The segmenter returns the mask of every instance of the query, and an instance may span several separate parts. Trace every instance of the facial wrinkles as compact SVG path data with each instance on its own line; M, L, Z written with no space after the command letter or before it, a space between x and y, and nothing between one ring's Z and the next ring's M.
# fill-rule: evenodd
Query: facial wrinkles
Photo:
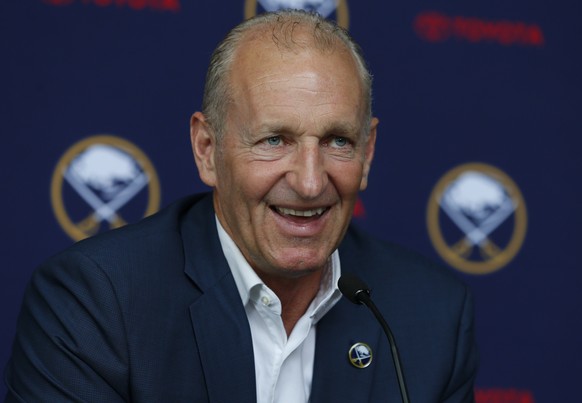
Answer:
M292 144L284 146L289 148L284 154L275 157L256 155L252 155L253 139L244 140L248 146L244 151L239 151L239 155L245 153L249 161L262 161L284 160L296 168L289 168L268 193L267 204L295 207L304 209L316 206L330 206L336 204L340 199L334 187L329 185L329 181L333 181L337 178L330 177L328 166L330 158L340 161L347 161L353 159L353 156L332 156L326 155L326 150L322 149L322 138L328 129L333 127L321 122L325 116L333 116L332 112L324 112L320 115L317 110L307 107L303 114L308 116L303 116L299 113L293 113L291 119L293 127L284 129L293 132L291 138ZM264 133L277 133L282 127L275 128L267 124L260 130ZM338 131L343 132L351 130L351 124L347 123ZM257 168L268 170L272 168L264 166ZM327 105L325 102L318 105Z
M319 65L315 65L309 57L302 59L302 70L297 71L296 62L291 69L286 63L287 55L283 53L280 60L265 59L258 72L252 68L245 72L239 70L233 78L233 82L237 82L237 93L249 101L254 101L258 104L251 107L254 113L261 113L265 108L286 107L296 109L298 104L308 106L308 112L313 112L313 108L317 108L319 115L324 117L332 114L337 107L341 108L346 101L337 97L341 96L334 89L341 85L346 80L353 82L353 77L343 77L347 74L336 75L321 74ZM261 51L254 54L245 53L243 59L250 59L255 60L261 57ZM320 122L318 116L311 115L309 123ZM357 98L356 102L359 107L360 101L358 96L350 94L351 101ZM345 105L346 113L353 111L353 106ZM299 56L293 53L290 58L294 60ZM292 98L288 95L292 91L297 92ZM296 117L305 120L309 115ZM258 64L246 64L254 67Z
M305 136L321 139L328 133L328 128L333 128L339 110L348 108L323 94L317 91L300 88L294 88L284 92L290 95L294 92L301 92L310 96L296 97L292 102L282 97L272 102L261 100L253 108L260 117L261 125L256 129L257 133L287 134L298 137ZM310 98L315 98L323 100L314 103Z
M287 90L296 90L314 94L320 95L331 93L329 89L333 87L335 80L322 76L317 73L309 71L302 71L291 74L283 70L284 71L270 74L263 74L254 79L251 83L247 83L248 91L252 93L256 92L260 95L263 91L267 92L277 88L284 88ZM309 70L309 66L306 66L306 70Z
M234 97L245 100L236 104L236 108L241 116L233 116L232 122L240 122L246 116L253 116L249 130L239 133L240 142L243 146L243 150L237 150L237 155L243 155L251 149L255 141L261 140L262 135L287 133L299 141L305 141L312 135L314 140L319 140L325 136L329 126L333 130L334 120L338 120L338 116L347 116L354 108L353 101L355 97L350 96L344 101L338 93L329 90L339 78L322 77L320 73L302 71L291 76L286 72L284 67L275 73L262 73L255 78L252 73L243 75L243 79L239 80L238 93L243 97ZM360 141L352 135L351 139L357 147ZM358 122L342 124L342 126L357 126ZM306 70L312 68L306 64Z
M221 206L224 210L219 217L253 268L280 274L283 270L299 274L321 266L340 241L346 229L357 193L362 165L354 153L344 153L333 140L337 135L349 138L356 147L362 142L356 135L362 122L361 86L355 81L352 69L333 53L328 56L309 49L290 56L268 57L263 48L270 44L256 44L240 53L236 68L231 74L233 104L229 104L225 137L225 160L217 173ZM282 143L266 141L270 136L281 136Z

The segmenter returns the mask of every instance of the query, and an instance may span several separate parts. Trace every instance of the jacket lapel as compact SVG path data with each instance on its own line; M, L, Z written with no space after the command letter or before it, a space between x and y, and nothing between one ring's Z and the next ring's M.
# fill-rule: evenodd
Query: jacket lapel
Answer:
M356 305L343 298L317 323L316 350L311 399L311 403L335 401L352 402L395 401L399 401L399 392L394 373L389 345L381 327L368 309L362 305ZM339 248L342 273L353 273L365 278L369 277L369 259L361 254L362 247L348 233ZM372 362L367 368L358 368L350 363L349 350L355 343L366 343L372 351Z
M311 398L311 403L333 401L344 402L369 402L374 380L379 369L384 366L379 357L379 350L384 348L378 326L369 320L372 314L362 306L357 306L343 298L336 305L317 325L316 348ZM372 361L367 368L358 368L351 364L349 357L349 350L355 343L364 343L369 346L372 352Z
M210 402L231 402L233 397L237 395L237 402L256 402L256 388L253 351L250 329L240 297L228 265L224 257L217 233L211 195L195 204L182 221L182 234L186 259L185 272L199 289L202 294L190 305L190 314Z

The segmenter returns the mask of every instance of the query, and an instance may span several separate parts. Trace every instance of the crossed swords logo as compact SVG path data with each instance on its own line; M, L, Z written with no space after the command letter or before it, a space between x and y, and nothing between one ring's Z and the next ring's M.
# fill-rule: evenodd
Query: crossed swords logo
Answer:
M495 211L478 224L474 224L464 213L458 203L454 202L449 193L445 193L439 204L443 210L465 235L462 239L452 245L451 249L460 256L467 257L469 256L474 247L479 247L481 253L484 258L492 258L499 254L501 250L488 236L496 229L515 211L517 204L509 197L505 198Z
M365 368L369 366L372 360L372 353L370 348L367 344L363 343L356 343L350 348L349 353L349 358L352 365L358 368Z
M88 234L95 234L103 221L107 221L112 229L125 225L125 221L118 212L125 205L141 190L147 185L149 180L147 175L142 172L136 177L110 201L105 202L98 197L90 187L81 179L79 174L76 169L76 165L72 164L66 171L64 175L65 180L70 184L81 197L94 211L87 217L78 223L78 228Z
M525 202L517 185L505 172L491 165L477 162L458 165L442 176L433 189L427 208L427 225L430 238L433 245L442 258L454 268L470 274L486 274L505 267L518 253L524 241L527 229L527 214ZM462 236L452 242L446 240L440 217L448 216L451 222L462 232ZM498 245L492 239L495 233L497 242L502 242ZM512 226L502 225L510 221Z
M111 228L123 227L126 223L120 212L126 205L145 189L146 204L143 217L156 213L160 204L160 187L155 168L145 153L134 144L120 137L102 134L85 138L72 145L59 160L51 178L51 203L57 221L65 232L75 241L89 237L100 231L104 223ZM91 208L91 212L80 220L73 220L65 205L65 195L63 186L65 183L82 200ZM132 212L137 210L132 208Z

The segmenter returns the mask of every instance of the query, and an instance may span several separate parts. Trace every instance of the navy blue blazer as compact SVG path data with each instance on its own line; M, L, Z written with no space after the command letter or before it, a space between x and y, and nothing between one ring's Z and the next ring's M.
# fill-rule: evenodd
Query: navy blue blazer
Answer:
M4 375L9 391L5 401L50 402L70 401L81 402L256 402L254 362L250 329L235 283L220 246L210 195L197 195L185 199L138 223L82 241L50 259L36 271L25 294L12 354ZM342 271L356 273L373 288L373 298L389 323L398 343L411 401L415 403L451 402L472 402L477 360L474 338L471 296L466 288L447 271L412 253L390 244L375 240L350 227L339 249ZM343 298L318 324L311 402L400 402L400 396L387 340L372 314ZM370 367L360 369L349 364L348 349L356 342L366 342L374 352Z

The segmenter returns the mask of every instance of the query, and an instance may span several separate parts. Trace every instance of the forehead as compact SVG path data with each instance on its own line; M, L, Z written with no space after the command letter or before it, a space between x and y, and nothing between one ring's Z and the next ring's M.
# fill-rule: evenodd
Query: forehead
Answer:
M341 110L352 109L357 116L365 110L364 92L355 61L346 48L342 45L325 49L313 46L308 36L295 32L291 46L284 46L274 41L267 31L261 35L255 35L241 44L235 57L230 77L230 110L240 108L242 104L248 104L242 108L256 110L275 104L286 104L290 109L308 104L313 105L319 103L337 106L332 110L337 114Z
M317 75L320 80L330 85L339 84L348 84L352 90L357 90L357 94L362 94L363 88L355 60L343 42L337 39L324 47L315 43L312 35L306 32L308 28L299 26L291 32L274 32L272 28L266 27L259 27L246 34L240 43L234 55L233 67L230 76L230 83L232 90L245 90L258 84L263 80L275 77L281 78L301 76L306 78Z

